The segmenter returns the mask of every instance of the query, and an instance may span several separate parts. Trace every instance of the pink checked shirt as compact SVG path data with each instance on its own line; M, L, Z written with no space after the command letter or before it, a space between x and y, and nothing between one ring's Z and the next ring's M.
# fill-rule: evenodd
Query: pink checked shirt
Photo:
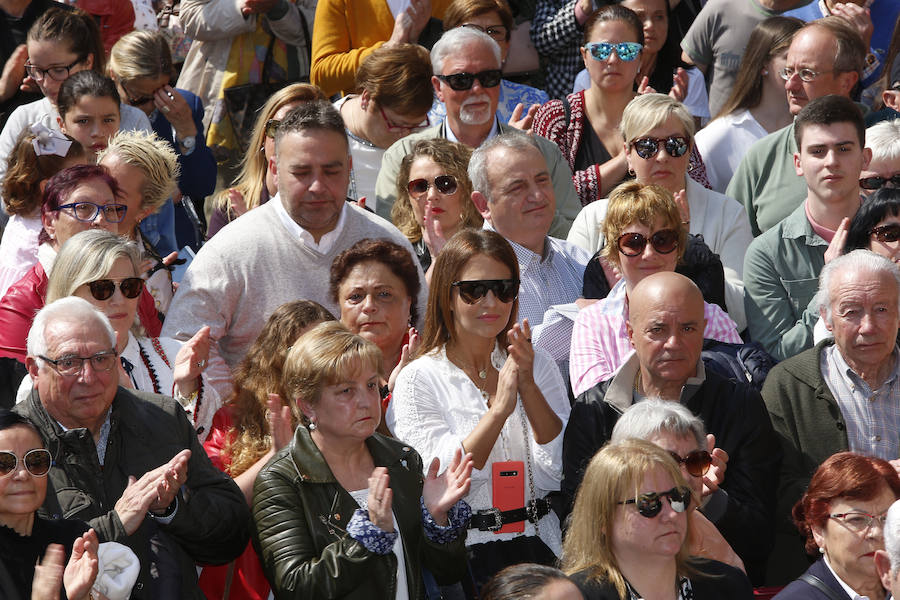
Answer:
M627 299L625 295L624 281L620 281L613 288L607 297L580 311L576 319L571 340L570 361L570 379L574 394L578 396L598 383L610 378L634 351L626 331ZM730 343L743 343L731 318L718 305L704 303L706 324L704 338Z

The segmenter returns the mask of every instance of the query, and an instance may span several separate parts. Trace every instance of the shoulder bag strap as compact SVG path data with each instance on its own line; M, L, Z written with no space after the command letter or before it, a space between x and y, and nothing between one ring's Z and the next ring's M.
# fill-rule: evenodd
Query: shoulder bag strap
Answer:
M816 576L809 573L804 573L799 578L824 594L830 600L846 600L846 597L839 594L822 581L821 579Z

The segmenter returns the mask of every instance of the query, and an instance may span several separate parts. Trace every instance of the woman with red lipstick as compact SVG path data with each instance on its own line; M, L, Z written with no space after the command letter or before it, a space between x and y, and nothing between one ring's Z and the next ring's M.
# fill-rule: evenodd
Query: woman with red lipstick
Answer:
M562 568L579 587L586 600L628 600L643 598L666 600L750 600L753 596L750 582L740 570L718 561L689 556L691 524L687 511L693 499L691 490L670 453L648 441L631 438L606 446L596 454L587 467L576 499L563 549Z
M794 523L806 539L807 554L821 557L801 577L790 584L776 596L776 600L826 600L837 598L849 600L863 596L873 600L882 600L887 596L875 568L874 552L884 548L883 531L887 510L900 495L900 479L894 467L886 461L852 452L842 452L829 457L815 472L804 495L793 508Z
M454 235L434 261L424 335L416 359L400 371L386 418L389 430L418 449L427 462L438 457L444 465L461 449L473 455L475 468L467 501L477 513L471 524L468 539L470 566L476 588L505 566L522 562L553 563L561 548L560 523L546 496L560 488L563 431L570 409L565 387L556 365L549 356L533 349L528 321L517 323L518 264L510 244L494 231L466 229ZM511 496L498 490L509 487ZM516 475L507 480L501 472Z

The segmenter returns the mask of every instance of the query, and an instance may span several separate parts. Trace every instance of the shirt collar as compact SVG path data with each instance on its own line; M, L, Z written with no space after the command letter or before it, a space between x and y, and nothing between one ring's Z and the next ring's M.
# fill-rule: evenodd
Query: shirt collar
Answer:
M838 346L836 344L826 347L825 351L830 353L841 373L855 380L862 381L861 376L854 371L845 360ZM893 366L888 376L880 387L890 385L898 378L898 348L895 346L892 352ZM874 388L872 391L875 392Z
M823 556L823 561L837 582L851 600L869 600L867 596L860 595L839 577L830 565L827 557Z
M101 426L99 435L95 445L98 457L98 461L100 465L103 465L105 460L105 455L107 442L111 428L111 413L112 407L110 407L107 412L105 420ZM63 432L69 431L69 429L64 426L58 421L56 421Z
M346 214L348 209L345 202L341 209L340 215L338 221L333 230L324 234L317 243L312 235L295 221L287 212L281 199L279 193L273 199L276 213L283 224L293 236L306 246L320 254L328 254L341 234L346 222Z
M447 119L445 118L442 125L444 136L447 140L459 143L458 138L449 126ZM495 117L492 127L487 136L483 142L499 134L499 120Z
M640 367L637 354L633 350L629 357L622 365L614 375L605 395L604 400L620 412L624 412L627 408L633 404L633 393L635 380ZM680 395L680 403L684 404L695 395L706 380L705 366L702 360L698 360L696 375L686 380Z

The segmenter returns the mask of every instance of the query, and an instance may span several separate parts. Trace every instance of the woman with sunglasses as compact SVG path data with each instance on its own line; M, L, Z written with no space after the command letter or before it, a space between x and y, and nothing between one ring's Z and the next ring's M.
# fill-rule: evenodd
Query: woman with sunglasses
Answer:
M656 272L673 271L685 252L687 235L679 210L671 193L661 186L636 182L621 184L610 196L604 220L599 224L604 244L597 258L606 262L607 279L613 271L621 276L606 297L578 312L571 339L569 370L573 392L577 396L610 377L625 361L633 349L626 331L630 292L642 279ZM703 337L729 343L742 343L735 324L719 306L705 302L706 326Z
M52 463L52 458L36 428L28 419L5 409L0 409L0 596L7 600L27 600L31 598L59 598L59 592L51 588L51 595L41 595L48 591L46 577L42 577L41 566L51 563L51 554L64 551L68 563L62 578L65 596L71 600L88 600L98 569L97 549L98 543L97 533L82 521L72 519L48 520L38 516L37 511L43 504L47 490L47 476Z
M809 556L819 558L801 577L791 583L776 596L775 600L825 600L867 597L871 600L884 600L886 594L875 567L874 552L884 549L884 527L887 510L900 496L900 479L892 464L884 460L852 452L842 452L833 455L820 465L813 475L806 492L792 509L793 523L805 539L805 550Z
M218 193L213 200L213 208L207 231L207 239L211 238L223 227L244 213L265 203L278 192L274 175L268 171L268 164L274 157L274 137L278 124L292 109L302 103L314 100L325 100L326 98L320 89L312 85L299 83L287 86L276 92L269 98L260 110L253 129L247 152L241 161L238 175L230 187Z
M688 516L689 505L696 500L671 454L652 443L634 438L605 446L590 462L576 498L563 549L562 568L578 585L586 600L626 600L640 598L674 600L751 599L753 594L750 582L740 570L718 561L691 556L689 539L692 533L692 523Z
M744 564L712 522L722 517L724 504L727 500L723 492L718 492L718 484L723 481L728 457L722 450L714 447L714 437L706 435L703 421L680 403L649 398L628 407L614 425L610 439L610 443L617 443L630 438L642 439L653 443L669 453L680 466L681 472L691 490L694 501L688 507L688 517L692 532L688 541L691 555L721 561L745 572Z
M474 458L471 490L466 498L475 513L467 540L473 578L477 588L505 566L521 562L552 564L560 553L560 524L546 496L560 488L562 434L570 409L565 387L555 364L549 356L533 350L528 322L517 323L518 264L512 248L497 232L467 229L457 233L437 256L433 268L424 335L416 358L400 372L386 417L389 430L418 449L427 464L436 456L446 465L461 447Z
M470 199L472 187L467 170L472 151L464 145L441 138L417 141L411 151L401 161L397 183L397 199L391 208L391 221L411 242L421 265L430 281L432 261L452 236L458 231L467 227L482 227L483 219Z
M729 315L742 331L746 326L743 293L743 265L745 252L753 238L746 211L733 199L708 189L690 177L691 168L689 154L694 145L694 122L684 105L663 94L645 94L635 98L627 105L622 116L621 129L624 140L624 157L637 182L660 185L675 197L681 210L681 221L691 235L702 235L704 243L721 259L725 277L725 303ZM600 248L598 232L606 210L607 202L600 202L584 208L573 224L568 240L593 252Z
M866 147L871 149L872 157L868 165L860 174L860 186L862 194L869 197L877 190L885 187L900 188L900 120L890 120L877 123L866 129Z

